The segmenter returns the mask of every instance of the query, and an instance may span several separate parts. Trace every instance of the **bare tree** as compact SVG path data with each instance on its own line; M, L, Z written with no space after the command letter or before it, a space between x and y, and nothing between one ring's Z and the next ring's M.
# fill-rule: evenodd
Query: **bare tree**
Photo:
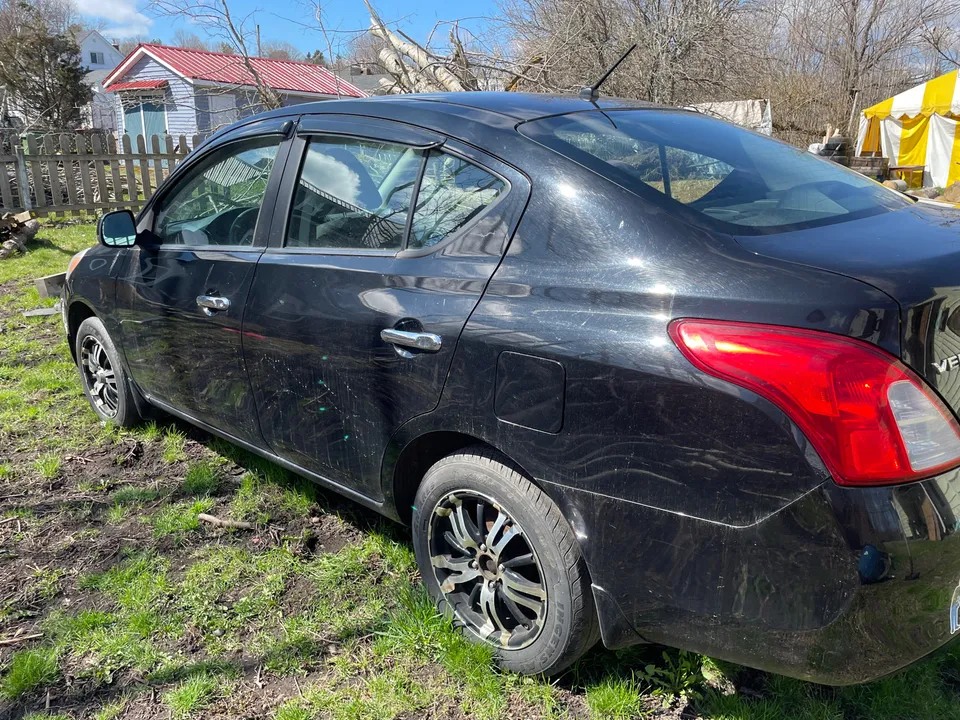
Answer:
M291 43L283 40L271 40L262 44L262 56L268 58L284 60L303 60L304 56L302 52Z
M175 32L172 45L183 48L208 51L211 49L208 43L194 33L185 30L181 28Z
M148 7L156 15L164 17L187 17L199 27L206 31L211 38L227 44L233 49L248 76L250 85L254 87L257 104L264 109L275 109L282 106L280 95L264 81L255 63L251 60L254 56L249 50L255 41L250 14L240 17L234 17L226 0L152 0Z
M605 86L609 93L678 105L703 101L761 98L772 100L775 132L801 145L820 137L827 123L853 130L859 110L953 67L960 58L960 0L501 0L502 30L516 58L530 59L516 85L520 89L569 91L597 76L621 49L636 41L638 49Z

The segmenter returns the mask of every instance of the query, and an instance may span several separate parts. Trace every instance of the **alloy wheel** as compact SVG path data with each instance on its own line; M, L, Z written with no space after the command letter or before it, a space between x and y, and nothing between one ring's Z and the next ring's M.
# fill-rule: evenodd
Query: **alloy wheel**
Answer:
M80 354L81 368L89 394L98 410L106 417L115 417L119 407L119 399L116 375L105 348L96 337L89 335L82 340Z
M534 642L541 632L547 608L547 592L542 567L534 549L520 527L506 510L493 499L474 491L464 489L449 493L433 508L428 535L432 567L437 581L456 618L468 630L488 643L511 650L523 648Z

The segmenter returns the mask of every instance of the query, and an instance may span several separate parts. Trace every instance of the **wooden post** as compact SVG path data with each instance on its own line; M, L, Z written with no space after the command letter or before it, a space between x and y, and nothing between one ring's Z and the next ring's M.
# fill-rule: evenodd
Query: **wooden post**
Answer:
M129 193L129 198L132 203L136 202L139 197L136 176L135 163L132 155L131 142L130 136L125 134L122 138L122 146L125 157L125 164L127 180L127 186Z
M167 135L165 139L165 147L166 153L169 157L167 159L166 177L169 177L175 168L178 160L174 157L176 153L173 137L171 135Z
M114 202L119 203L123 201L123 187L119 171L120 161L119 152L117 146L116 139L110 134L108 141L109 154L116 156L109 161L114 194Z
M58 161L52 157L46 161L51 190L52 202L52 207L56 208L64 205L63 200L59 177ZM48 156L53 156L57 154L56 144L52 135L48 134L44 138L44 154Z
M79 205L78 194L78 184L74 171L71 148L71 137L66 134L60 134L60 148L63 156L64 182L69 205L74 207ZM73 210L71 214L79 215L79 210Z
M8 163L6 159L0 159L0 204L5 212L16 210L14 203L12 190L9 179L9 175L7 167ZM0 147L0 152L2 152L2 147Z
M20 193L21 204L24 209L30 211L32 207L28 177L21 139L18 135L14 134L11 137L11 148L16 159L15 163L17 178L17 182Z
M109 201L109 194L107 187L104 165L102 159L94 159L94 167L96 175L97 187L96 196L94 201L100 203L105 203ZM92 148L95 156L102 156L104 150L101 138L99 134L92 135Z
M153 193L151 181L150 166L151 165L147 151L145 139L143 135L137 135L137 149L140 160L140 166L141 178L143 187L144 199L149 199ZM157 184L159 185L160 180L159 173L157 176ZM156 136L153 135L154 143L156 143Z
M42 208L46 206L46 196L45 185L43 179L42 164L36 160L31 160L30 166L34 184L36 204L37 208ZM31 156L36 156L39 152L38 145L34 136L30 134L27 138L27 143L28 151Z
M177 162L178 166L182 161L182 158L185 157L190 151L190 149L186 135L180 134L178 142L178 153L182 157L178 158Z
M95 202L91 187L90 172L90 161L86 159L87 151L87 146L86 139L81 135L76 135L76 146L78 158L78 164L82 188L83 198L83 205L91 206Z

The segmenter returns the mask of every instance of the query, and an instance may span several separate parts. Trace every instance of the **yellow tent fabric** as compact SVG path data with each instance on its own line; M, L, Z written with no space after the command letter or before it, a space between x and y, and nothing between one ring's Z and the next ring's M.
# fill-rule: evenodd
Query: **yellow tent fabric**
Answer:
M960 71L955 70L891 97L863 111L857 141L857 155L880 152L892 165L924 167L924 185L946 186L960 179L960 89Z
M898 118L903 117L929 116L934 114L943 115L960 115L960 87L958 87L958 71L955 70L908 90L868 108L863 111L865 117L883 119L890 116Z

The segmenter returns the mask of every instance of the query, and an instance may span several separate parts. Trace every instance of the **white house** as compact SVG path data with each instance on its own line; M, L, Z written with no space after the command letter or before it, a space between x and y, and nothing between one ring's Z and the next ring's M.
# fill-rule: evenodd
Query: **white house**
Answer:
M124 59L124 54L106 39L97 30L87 30L76 35L75 39L81 51L81 61L88 71L103 70L111 71Z
M93 98L90 104L84 109L85 125L96 129L116 130L117 102L116 96L105 92L102 86L103 79L120 64L124 57L122 53L96 30L86 30L76 35L75 39L80 49L81 61L88 71L84 79L93 92Z

